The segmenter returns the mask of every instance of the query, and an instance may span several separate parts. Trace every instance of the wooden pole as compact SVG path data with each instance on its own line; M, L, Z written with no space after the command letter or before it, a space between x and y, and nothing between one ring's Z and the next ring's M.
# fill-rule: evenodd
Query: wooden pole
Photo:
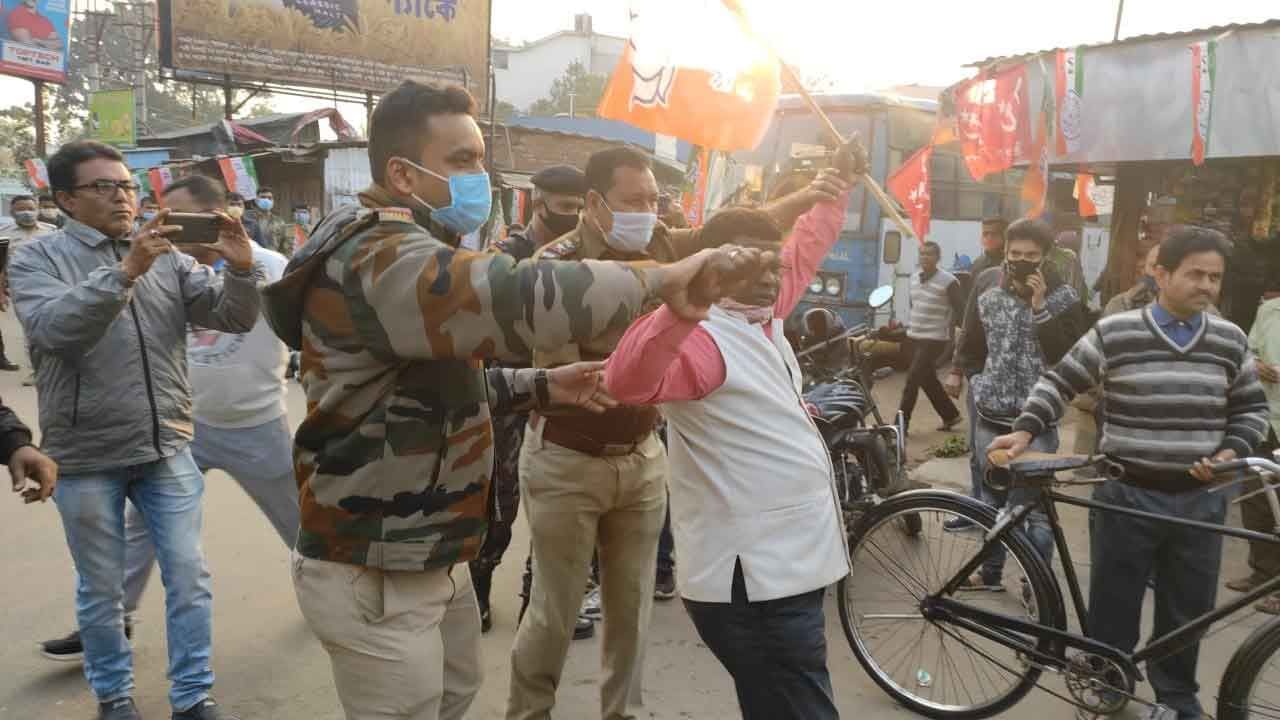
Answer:
M843 144L845 140L829 117L821 108L813 97L804 87L795 71L774 52L784 77L795 86L805 103L818 118L837 147ZM874 178L864 173L861 177L862 183L877 201L885 215L890 219L904 236L916 237L915 233L898 211L896 205ZM924 241L921 237L917 241Z
M45 158L47 150L44 92L44 81L37 79L32 81L34 86L35 154L41 159Z
M231 79L228 73L224 78L223 93L224 91L224 118L227 120L232 120L234 115L234 90L231 83Z

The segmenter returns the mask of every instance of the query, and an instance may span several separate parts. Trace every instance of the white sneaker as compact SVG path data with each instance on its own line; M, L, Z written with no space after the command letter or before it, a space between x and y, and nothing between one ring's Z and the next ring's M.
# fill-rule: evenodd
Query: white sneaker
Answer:
M588 591L585 596L581 607L580 614L596 621L600 620L602 615L600 590L599 586L595 586Z

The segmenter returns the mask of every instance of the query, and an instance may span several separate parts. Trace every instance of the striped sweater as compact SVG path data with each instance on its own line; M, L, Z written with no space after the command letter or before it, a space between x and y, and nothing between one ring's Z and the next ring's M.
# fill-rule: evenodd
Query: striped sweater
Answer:
M1233 449L1239 457L1248 456L1264 438L1267 425L1267 404L1244 333L1230 322L1206 313L1196 336L1185 350L1177 348L1157 326L1149 307L1106 317L1076 343L1072 350L1036 384L1013 428L1037 435L1061 417L1067 404L1076 396L1098 385L1102 391L1104 411L1101 451L1124 465L1127 478L1136 485L1173 492L1191 491L1200 485L1187 473L1192 464L1223 449Z

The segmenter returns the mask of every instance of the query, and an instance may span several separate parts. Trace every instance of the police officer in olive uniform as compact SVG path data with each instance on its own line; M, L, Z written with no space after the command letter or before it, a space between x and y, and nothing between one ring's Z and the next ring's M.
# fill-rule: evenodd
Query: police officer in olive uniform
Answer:
M510 543L519 502L518 459L528 416L522 413L494 417L494 463L493 486L489 501L489 529L478 556L469 563L480 611L482 633L491 629L490 591L493 574ZM532 196L533 216L526 228L495 243L492 248L520 260L531 258L537 250L575 228L584 203L585 177L581 171L569 166L559 165L546 168L530 178L534 188ZM585 637L593 633L593 623L585 618L576 634ZM503 367L529 367L530 363L508 364ZM522 595L528 598L527 578Z
M534 578L528 609L519 626L512 655L511 683L506 716L508 720L544 719L552 709L588 576L592 551L599 547L604 619L602 716L628 717L627 705L636 682L653 602L657 547L666 512L666 453L656 433L657 410L647 407L617 407L599 415L532 413L520 457L521 495L531 530ZM657 222L658 188L647 155L623 146L599 152L587 161L587 203L578 228L534 253L534 259L584 260L593 259L637 260L646 258ZM605 359L620 337L607 334L585 344L571 344L553 353L534 352L535 367L552 367L582 359Z

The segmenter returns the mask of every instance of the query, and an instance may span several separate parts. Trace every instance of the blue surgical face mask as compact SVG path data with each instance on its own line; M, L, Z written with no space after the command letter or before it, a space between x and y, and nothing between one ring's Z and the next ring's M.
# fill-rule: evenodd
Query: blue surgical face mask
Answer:
M306 211L299 211L295 213L295 223L301 225L310 225L310 214Z
M38 215L37 211L31 210L29 211L15 211L13 214L18 225L25 227L30 227L36 224Z
M459 235L467 235L481 227L490 215L492 199L488 173L483 172L455 175L446 177L405 158L399 158L407 164L448 184L451 198L450 205L436 209L415 194L412 198L429 210L433 219Z
M141 213L141 217L144 222L152 220L156 216L156 212L148 210Z
M271 211L274 206L274 201L270 198L256 198L256 204L259 209L265 211Z
M602 198L603 205L612 213L613 221L612 228L606 235L606 244L620 252L636 254L645 252L650 242L657 223L657 214L652 212L614 212Z

